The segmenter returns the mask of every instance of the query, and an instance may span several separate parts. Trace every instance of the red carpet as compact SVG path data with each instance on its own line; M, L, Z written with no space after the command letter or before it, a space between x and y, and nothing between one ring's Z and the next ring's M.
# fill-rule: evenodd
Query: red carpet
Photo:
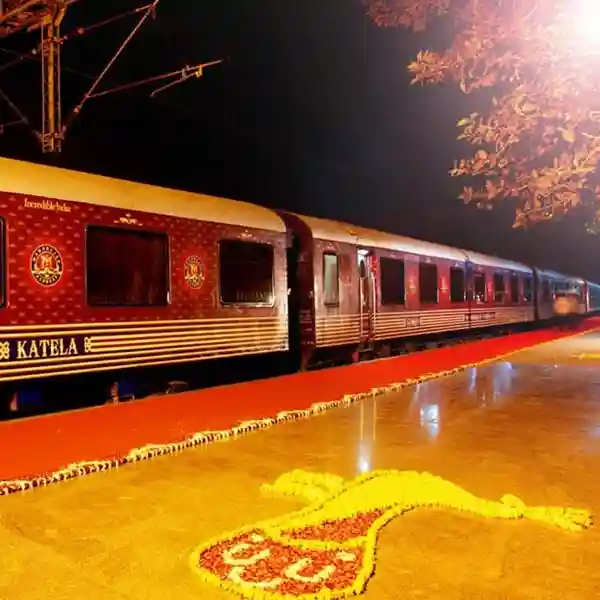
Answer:
M149 444L164 444L179 441L197 432L228 430L242 421L256 420L275 416L282 411L307 410L313 403L339 400L345 395L357 394L427 374L450 370L487 360L528 347L572 335L572 332L550 329L490 339L373 362L185 393L174 396L164 396L127 404L111 405L73 412L0 423L0 494L7 493L6 481L54 472L72 463L122 457L133 449ZM589 318L578 328L581 332L600 328L600 318ZM36 484L47 483L68 476L56 474Z

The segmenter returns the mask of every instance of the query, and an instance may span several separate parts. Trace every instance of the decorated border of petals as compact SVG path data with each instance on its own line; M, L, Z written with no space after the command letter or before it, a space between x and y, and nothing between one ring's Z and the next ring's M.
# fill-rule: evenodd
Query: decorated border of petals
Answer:
M50 473L10 480L0 480L0 496L26 491L59 482L94 473L106 471L161 456L178 453L186 449L239 437L252 432L268 428L280 423L302 420L315 416L336 408L348 406L367 398L401 390L432 379L449 376L474 366L467 365L453 370L425 374L420 377L382 387L373 388L369 391L345 396L339 400L316 403L307 409L279 412L276 416L255 420L244 421L227 430L204 431L193 434L179 441L160 444L148 444L129 451L125 456L102 460L85 461L72 464Z
M533 345L520 348L473 363L468 363L452 369L426 373L414 378L409 378L401 382L373 388L369 391L346 395L342 399L312 404L310 408L306 409L279 412L276 416L255 420L244 421L227 430L205 431L195 433L175 442L158 444L149 444L133 449L123 456L100 460L83 461L71 464L52 472L8 480L0 480L0 496L23 492L94 473L106 471L157 457L178 453L186 449L235 438L282 423L306 419L336 408L345 407L369 398L395 392L431 380L451 376L471 368L494 362L531 347L537 347L564 339L583 335L600 330L599 326Z
M416 494L410 503L402 502L397 505L381 505L381 514L370 526L365 536L343 541L295 539L289 535L292 529L305 527L304 518L320 511L334 500L370 480L393 473L403 476L416 474L419 479L406 481L406 487L418 488L423 485L423 477L427 478L426 487L430 490L431 486L441 482L443 486L437 507L445 508L448 497L447 481L428 472L385 470L381 469L360 475L351 481L343 481L338 489L319 501L311 502L303 493L304 484L294 481L295 470L284 474L290 479L284 489L279 489L279 494L303 497L310 503L306 507L222 534L202 543L194 550L189 559L190 566L203 582L233 593L237 596L253 600L337 600L362 594L375 571L376 552L379 533L391 520L419 506L432 506L426 502L422 503ZM326 588L315 592L287 594L248 587L240 587L240 583L223 577L201 565L201 555L227 540L236 539L254 531L263 532L274 541L306 550L337 551L362 547L363 559L353 582L345 588L330 589ZM467 498L463 497L465 490L456 485L451 493L459 494L460 500L452 508L476 515L494 518L502 514L504 519L529 519L555 525L565 530L576 532L589 528L592 522L591 513L586 510L539 506L530 508L513 495L504 495L499 502L487 502L483 499L467 493ZM323 473L320 481L338 479L335 475ZM512 509L510 515L498 512L498 505ZM362 513L350 504L351 516L357 516ZM335 513L329 515L325 509L323 518L337 519ZM293 516L294 526L289 527L290 516ZM267 484L262 491L267 491L273 487ZM566 514L570 519L557 521ZM268 573L268 577L277 577L276 573ZM280 529L282 522L289 526ZM295 488L299 493L293 494ZM305 475L310 473L299 471Z

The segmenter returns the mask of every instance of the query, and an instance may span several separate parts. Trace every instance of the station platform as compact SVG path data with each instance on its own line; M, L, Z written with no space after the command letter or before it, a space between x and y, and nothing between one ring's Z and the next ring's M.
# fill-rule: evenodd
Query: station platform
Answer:
M341 405L351 403L373 393L382 393L432 378L447 375L476 364L481 364L529 347L538 346L557 339L600 329L600 317L591 317L579 324L575 330L550 328L485 339L402 356L341 367L145 399L137 401L9 421L0 422L0 496L138 462L142 460L233 437L284 422L307 417Z
M457 371L382 393L361 395L337 410L323 410L312 418L296 418L259 432L114 469L1 499L0 599L34 600L85 597L91 600L156 600L171 597L180 600L232 600L237 597L280 600L341 598L363 593L365 599L490 600L584 600L597 598L600 588L600 534L590 523L600 509L600 486L595 475L600 466L600 333L550 331L519 335L340 369L334 379L342 386L359 385L347 373L360 369L367 380L379 364L380 376L417 379L417 356L428 373ZM325 387L325 375L305 374L323 377L321 388L304 388L306 405L337 390ZM44 453L45 448L29 439L30 453ZM581 329L597 330L599 321L591 319ZM96 414L133 406L98 408ZM451 358L471 361L452 367Z

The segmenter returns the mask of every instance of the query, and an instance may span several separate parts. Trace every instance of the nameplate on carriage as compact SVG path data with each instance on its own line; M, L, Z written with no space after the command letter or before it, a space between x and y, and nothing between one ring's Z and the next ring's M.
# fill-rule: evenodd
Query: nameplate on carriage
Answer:
M474 321L485 321L494 320L496 317L496 312L483 312L481 313L477 313L471 314L471 320Z
M56 212L71 212L71 206L62 202L51 200L37 200L33 201L25 198L23 203L23 207L32 209Z
M20 339L0 340L0 361L25 361L58 358L67 358L87 354L92 351L91 338L80 335L76 336L50 337L40 337Z

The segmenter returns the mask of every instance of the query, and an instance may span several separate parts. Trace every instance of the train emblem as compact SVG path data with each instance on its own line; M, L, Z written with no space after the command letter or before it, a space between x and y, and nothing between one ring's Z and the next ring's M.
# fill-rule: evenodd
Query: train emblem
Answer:
M199 257L195 255L192 255L187 258L184 264L184 279L189 288L193 289L197 289L201 288L205 278L203 263Z
M54 286L61 279L63 272L63 261L60 253L53 245L45 244L37 247L31 255L30 266L31 275L38 284L47 287Z

